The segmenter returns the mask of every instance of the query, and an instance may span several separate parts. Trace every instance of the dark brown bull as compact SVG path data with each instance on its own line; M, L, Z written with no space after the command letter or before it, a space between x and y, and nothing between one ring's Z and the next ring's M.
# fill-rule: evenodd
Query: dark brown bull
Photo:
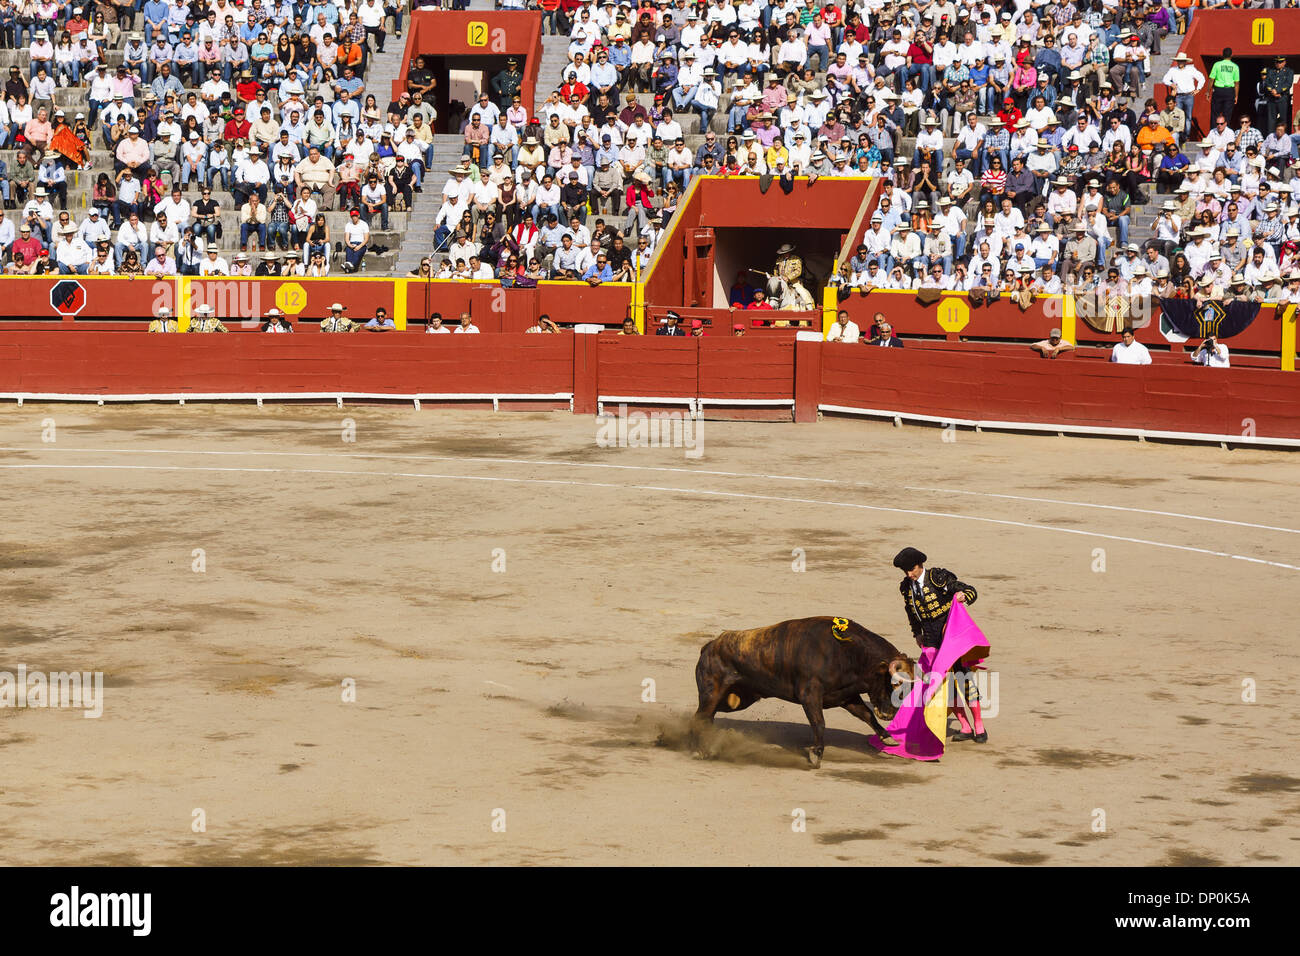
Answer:
M700 704L692 722L692 740L697 749L702 726L711 723L716 712L739 712L762 698L773 697L802 705L815 735L808 757L813 767L819 767L824 748L824 708L842 707L871 726L886 743L893 742L871 708L891 719L897 708L892 701L895 688L901 688L898 699L905 695L904 683L915 680L914 661L881 636L850 620L815 617L787 621L766 627L740 631L725 631L703 648L695 671ZM872 707L861 698L866 692Z

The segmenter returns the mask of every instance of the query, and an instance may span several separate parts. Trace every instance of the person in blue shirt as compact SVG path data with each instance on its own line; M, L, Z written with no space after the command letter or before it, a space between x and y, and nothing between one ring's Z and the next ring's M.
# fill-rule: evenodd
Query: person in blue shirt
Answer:
M1054 37L1050 32L1043 38L1043 45L1038 51L1034 59L1034 66L1039 75L1040 81L1045 77L1055 87L1061 73L1062 65L1060 54L1055 45ZM1043 92L1043 83L1039 82L1038 92ZM1055 89L1053 95L1049 101L1049 105L1055 101Z
M622 36L617 36L613 39L613 43L608 52L609 62L615 67L619 75L619 82L620 86L624 75L631 62L630 49Z
M396 327L393 319L388 317L386 309L382 307L377 307L374 318L365 323L363 330L367 332L378 333L382 333L396 331Z
M167 93L173 93L179 98L184 92L183 86L179 79L171 72L172 66L169 61L160 64L159 71L150 85L150 89L160 102L165 100Z
M186 85L197 87L202 85L202 81L198 79L195 70L195 65L198 59L198 45L194 43L192 33L187 29L182 35L180 43L173 48L173 60L176 72Z
M146 37L152 37L155 25L159 28L163 36L167 36L167 28L169 20L169 6L161 0L147 0L142 9L145 22L145 28L143 32Z
M980 111L987 114L993 112L986 102L990 94L987 92L990 88L989 84L990 68L983 58L977 58L976 63L968 70L972 86L976 91L978 101L980 105Z
M602 135L602 144L595 154L595 165L599 166L608 161L611 167L616 167L620 150L612 145L612 137L608 134Z
M350 98L355 97L364 85L362 80L355 75L355 70L350 66L346 66L343 72L343 76L334 82L333 86L336 96L341 99L341 94L346 91Z
M590 68L590 85L593 95L593 100L602 93L606 94L612 103L617 99L619 92L618 86L619 80L619 74L617 69L609 60L608 53L603 49L598 53L596 61Z
M1161 158L1156 177L1158 191L1168 193L1174 193L1182 183L1189 165L1188 157L1180 151L1175 144L1171 142L1166 147L1165 155Z
M582 275L582 279L592 286L598 285L613 280L613 271L608 262L606 253L602 251L597 256L595 263L587 268Z

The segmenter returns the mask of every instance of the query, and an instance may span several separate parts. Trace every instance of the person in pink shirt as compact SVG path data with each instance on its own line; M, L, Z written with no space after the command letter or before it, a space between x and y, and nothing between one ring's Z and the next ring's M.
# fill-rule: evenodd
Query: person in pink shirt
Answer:
M135 73L128 73L124 66L118 66L116 75L112 80L112 91L115 95L120 93L128 105L134 106L136 85L142 81Z
M787 98L787 91L776 74L769 74L768 83L768 88L764 93L760 102L763 112L774 114L786 106Z
M133 126L128 129L128 136L119 143L116 152L115 170L119 172L124 168L131 168L137 176L142 176L149 170L150 149L149 144L140 137L138 127Z
M42 106L24 128L24 137L33 150L43 154L53 133L52 127L49 121L47 108Z
M805 65L811 66L813 56L818 56L818 70L826 70L830 64L831 28L825 22L819 10L814 16L812 22L806 26L805 42L807 46L807 58Z

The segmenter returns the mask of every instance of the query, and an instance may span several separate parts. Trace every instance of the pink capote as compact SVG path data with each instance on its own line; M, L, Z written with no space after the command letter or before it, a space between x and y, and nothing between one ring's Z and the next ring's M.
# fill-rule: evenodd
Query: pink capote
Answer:
M989 655L989 641L971 618L963 603L954 601L945 628L944 637L940 648L924 648L918 660L918 673L927 679L915 681L908 696L887 729L898 744L885 747L879 736L873 735L868 740L869 744L884 753L920 760L938 760L944 753L944 741L934 733L926 722L925 707L941 689L950 669L960 661L967 667L973 667Z

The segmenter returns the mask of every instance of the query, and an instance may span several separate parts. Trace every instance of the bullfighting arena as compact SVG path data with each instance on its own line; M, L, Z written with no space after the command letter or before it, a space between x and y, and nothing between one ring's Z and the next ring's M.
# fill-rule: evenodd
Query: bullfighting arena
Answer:
M2 670L104 672L103 717L86 720L78 709L0 709L2 862L53 864L1165 864L1300 863L1300 787L1294 721L1298 668L1291 607L1300 577L1294 453L962 432L845 419L806 425L706 422L699 459L672 448L599 448L596 420L559 412L504 413L407 407L7 405L0 409L0 440L8 524L0 550ZM952 744L939 763L921 764L869 751L866 726L842 710L829 710L825 763L814 772L803 756L811 734L799 706L771 699L717 721L713 760L694 759L685 741L699 647L719 632L819 614L851 617L915 655L890 559L912 544L980 590L971 612L991 640L997 699L984 702L990 742Z

